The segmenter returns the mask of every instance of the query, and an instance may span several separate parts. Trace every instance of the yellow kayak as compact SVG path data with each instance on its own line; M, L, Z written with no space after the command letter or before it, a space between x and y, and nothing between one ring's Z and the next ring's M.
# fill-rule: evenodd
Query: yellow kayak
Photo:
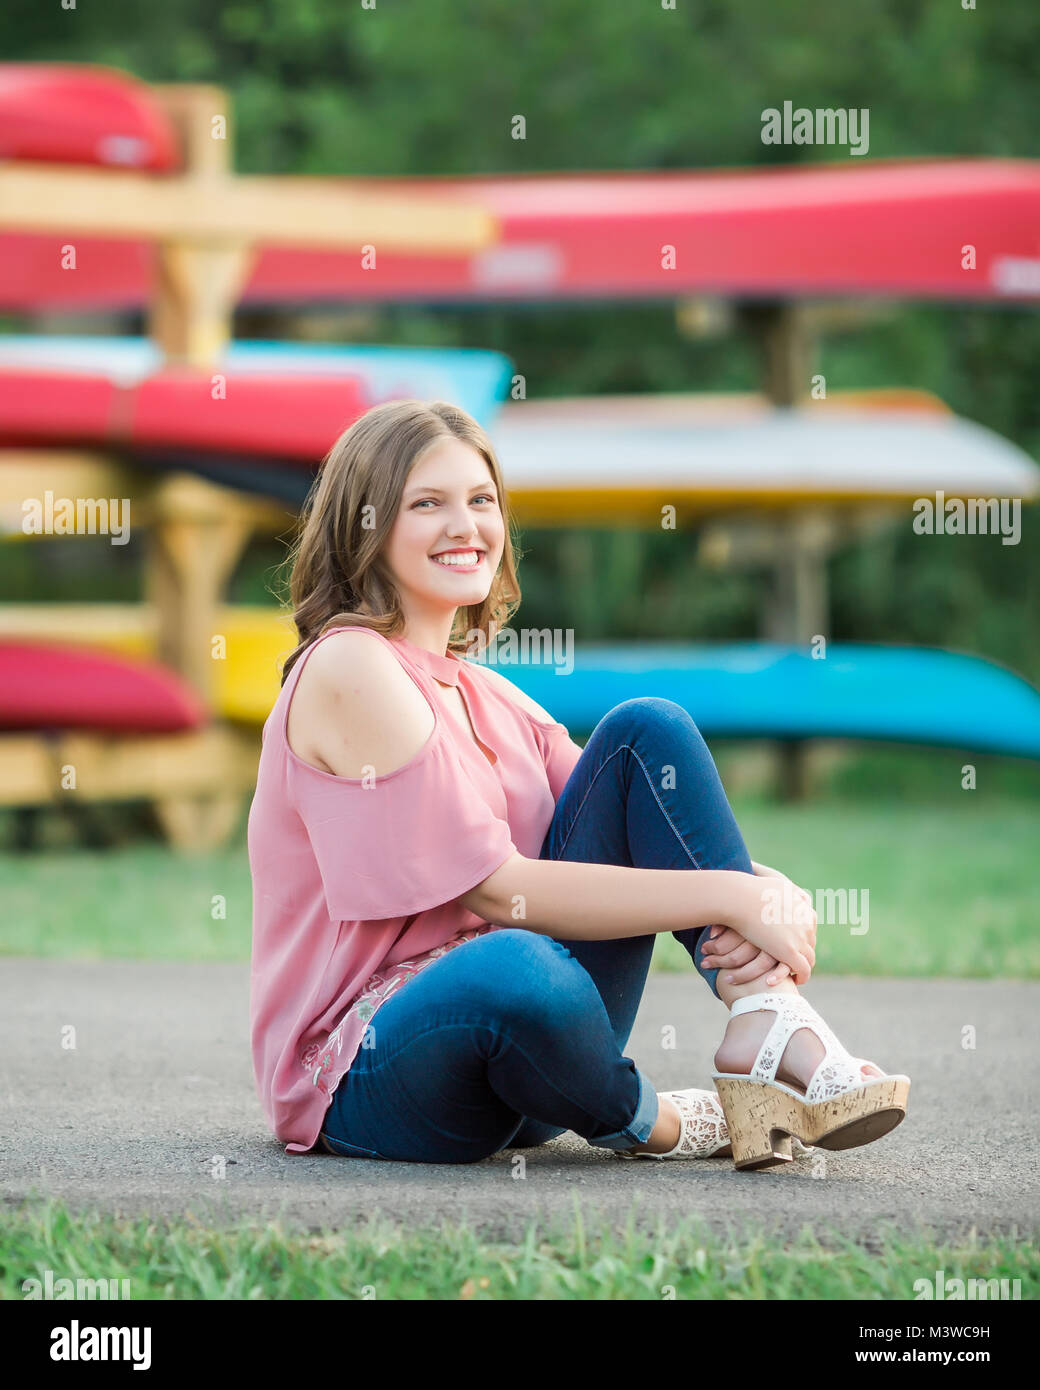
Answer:
M220 612L218 635L224 637L224 655L214 659L214 690L215 712L219 717L262 726L279 694L282 663L297 645L296 631L290 615L270 606L226 605ZM0 625L0 636L87 645L131 656L158 659L154 614L142 604L74 604L42 603L13 606L4 613Z

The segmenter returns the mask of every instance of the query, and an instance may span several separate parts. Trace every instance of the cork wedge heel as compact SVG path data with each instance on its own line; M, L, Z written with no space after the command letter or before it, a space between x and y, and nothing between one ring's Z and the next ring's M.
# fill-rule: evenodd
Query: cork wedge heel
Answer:
M868 1063L849 1054L817 1012L801 996L786 994L758 994L735 999L730 1016L763 1010L776 1011L773 1022L748 1074L713 1072L731 1143L735 1168L749 1170L779 1166L792 1160L795 1143L838 1151L871 1143L893 1130L905 1118L911 1078L901 1074L864 1079L861 1068ZM826 1051L803 1093L775 1079L776 1073L789 1040L801 1028L811 1029Z

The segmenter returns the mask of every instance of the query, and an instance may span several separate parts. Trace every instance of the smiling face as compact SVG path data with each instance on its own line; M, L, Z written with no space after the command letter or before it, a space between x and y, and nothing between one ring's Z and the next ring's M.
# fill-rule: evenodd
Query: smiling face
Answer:
M487 596L504 550L505 526L490 465L475 448L454 437L440 438L411 470L404 487L400 506L386 543L385 558L392 571L408 622L451 619L457 607L482 603Z

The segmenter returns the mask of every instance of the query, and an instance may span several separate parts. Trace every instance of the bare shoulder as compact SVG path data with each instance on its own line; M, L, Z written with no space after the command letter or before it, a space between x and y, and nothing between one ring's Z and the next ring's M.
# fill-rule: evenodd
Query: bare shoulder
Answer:
M290 706L288 732L290 745L299 757L324 771L352 779L364 775L362 769L373 765L381 776L401 766L417 753L433 732L434 714L427 700L384 641L367 631L346 629L329 634L308 655Z
M363 628L336 630L320 640L309 654L304 653L306 664L300 676L300 685L309 674L311 686L324 688L331 692L343 692L353 688L370 688L372 684L388 681L406 688L413 684L399 662L380 635Z
M536 719L548 723L558 723L547 711L494 668L490 666L469 662L468 665L482 673L502 693Z

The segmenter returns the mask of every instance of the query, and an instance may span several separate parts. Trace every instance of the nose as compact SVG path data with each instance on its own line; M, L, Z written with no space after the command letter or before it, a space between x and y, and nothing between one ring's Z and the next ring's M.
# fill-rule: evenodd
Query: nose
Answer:
M464 506L453 514L447 530L447 534L453 543L457 544L477 538L479 534L475 521L467 507Z

